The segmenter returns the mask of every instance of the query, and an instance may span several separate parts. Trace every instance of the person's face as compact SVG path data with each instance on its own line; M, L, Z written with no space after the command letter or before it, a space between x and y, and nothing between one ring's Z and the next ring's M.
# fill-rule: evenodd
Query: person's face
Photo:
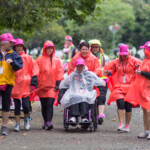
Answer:
M66 41L66 43L69 47L70 44L70 41Z
M46 47L46 52L49 56L52 55L54 48L52 47L48 47L47 49Z
M8 42L2 45L3 49L7 51L8 50L12 47L12 42Z
M19 54L23 52L23 45L19 44L20 45L16 45L15 48L16 52Z
M97 54L100 50L99 46L92 46L91 49L92 53Z
M122 55L120 56L122 60L124 60L128 59L128 55Z
M84 65L78 65L76 66L78 71L81 73L82 73L85 67Z
M89 50L88 47L84 46L82 47L81 47L80 51L82 56L85 57L87 56Z

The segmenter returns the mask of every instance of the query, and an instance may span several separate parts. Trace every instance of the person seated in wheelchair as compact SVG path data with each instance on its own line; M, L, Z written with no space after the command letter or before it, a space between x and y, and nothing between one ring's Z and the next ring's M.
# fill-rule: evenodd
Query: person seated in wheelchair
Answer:
M70 109L69 110L69 115L70 117L69 122L76 123L77 123L76 117L81 116L82 121L80 122L83 123L87 123L89 122L88 115L89 117L89 112L90 104L94 104L96 99L97 93L95 89L94 91L94 86L106 86L105 82L94 73L90 71L87 70L89 69L85 66L85 62L83 58L78 58L75 63L76 67L74 71L66 78L62 81L59 87L58 103L61 104L62 107Z

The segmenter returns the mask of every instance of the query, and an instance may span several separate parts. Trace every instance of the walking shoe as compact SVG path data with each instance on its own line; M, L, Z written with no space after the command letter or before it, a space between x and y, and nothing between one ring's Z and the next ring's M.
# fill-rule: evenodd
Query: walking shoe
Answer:
M147 140L150 140L150 133L149 131L147 138Z
M24 127L27 132L30 128L30 119L28 118L26 119L24 119Z
M7 127L3 126L1 128L1 135L7 136L8 135L7 132Z
M120 123L118 127L117 131L122 132L124 131L124 125Z
M125 129L124 127L124 131L129 133L130 132L129 125L126 125Z
M76 118L75 117L71 117L69 120L69 122L77 123L76 122Z
M45 129L47 124L48 123L44 123L42 127L42 129Z
M19 132L20 130L20 124L16 124L14 130L15 132Z
M53 129L53 125L52 122L47 122L45 128L46 130L50 130Z
M86 118L83 118L82 121L82 123L88 123L90 121Z
M98 124L101 125L102 125L103 121L104 123L105 114L101 114L96 118L98 118L97 121L98 119Z
M138 137L139 138L143 139L144 138L145 138L149 135L148 132L144 131L144 132L139 134Z

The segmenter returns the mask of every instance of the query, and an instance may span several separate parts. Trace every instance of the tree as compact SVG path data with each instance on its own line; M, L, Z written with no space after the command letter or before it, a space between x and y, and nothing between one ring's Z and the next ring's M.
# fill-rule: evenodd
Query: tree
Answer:
M106 53L109 53L109 48L112 52L111 47L112 49L112 34L109 30L108 27L114 23L117 22L121 27L118 32L116 37L118 43L121 42L122 36L122 35L126 33L126 31L133 28L135 23L134 21L135 19L133 10L131 6L125 3L124 3L120 0L106 0L100 4L98 4L95 6L101 9L101 15L97 14L99 13L99 9L96 9L93 14L93 17L89 16L88 18L83 25L80 26L78 25L73 21L68 20L64 21L63 19L59 22L63 21L62 25L64 25L65 31L69 34L73 36L73 41L74 39L75 44L78 44L80 39L90 40L91 39L95 39L95 38L100 40Z
M89 15L94 11L96 2L100 2L100 0L50 0L0 0L0 21L1 19L0 26L0 30L7 29L12 29L18 32L17 34L21 33L22 32L25 34L29 35L35 31L35 29L37 29L43 25L43 23L47 23L53 21L51 20L57 19L63 15L68 15L69 19L73 19L80 24L84 22L85 18Z

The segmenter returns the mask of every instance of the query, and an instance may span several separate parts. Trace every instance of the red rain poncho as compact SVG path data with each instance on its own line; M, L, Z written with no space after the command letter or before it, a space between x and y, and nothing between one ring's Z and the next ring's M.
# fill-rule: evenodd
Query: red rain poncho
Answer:
M125 98L125 101L127 101L133 105L136 106L136 105L140 105L144 108L148 110L150 110L150 80L145 77L146 76L141 75L137 75L137 77L135 81L134 81ZM139 70L143 71L150 72L150 54L149 52L149 56L148 56L144 59L142 64Z
M99 76L102 76L102 70L99 62L97 58L92 54L90 50L89 51L86 57L83 57L80 51L79 53L78 53L73 57L68 66L68 74L72 73L76 67L75 64L76 59L80 58L80 57L84 59L85 60L85 64L88 69L88 70L93 72Z
M104 68L104 70L107 70L111 72L112 76L111 75L110 79L108 83L108 86L111 92L110 96L107 103L109 106L111 102L115 102L118 99L124 98L126 95L131 84L135 79L136 78L135 71L137 69L136 65L139 64L141 64L141 60L138 59L129 55L128 57L128 61L125 60L120 63L120 67L119 64L119 59L116 59L111 62L108 63ZM125 72L126 81L124 84L123 81L123 72Z
M31 56L26 54L23 52L19 55L22 57L23 63L23 68L18 71L15 72L15 86L13 88L12 92L11 97L17 99L22 98L26 98L24 97L30 96L31 92L30 90L31 78L34 76L38 76L39 72L39 70L38 66L36 62Z
M47 97L56 98L58 93L59 92L55 92L54 89L56 85L56 81L61 80L64 78L64 72L59 58L55 56L55 47L53 43L54 42L48 41L47 40L44 44L43 50L42 52L42 56L38 57L36 60L39 66L39 70L38 85L38 96L41 97ZM46 45L52 45L54 48L54 50L52 54L52 63L50 57L46 52L46 48L45 50Z

